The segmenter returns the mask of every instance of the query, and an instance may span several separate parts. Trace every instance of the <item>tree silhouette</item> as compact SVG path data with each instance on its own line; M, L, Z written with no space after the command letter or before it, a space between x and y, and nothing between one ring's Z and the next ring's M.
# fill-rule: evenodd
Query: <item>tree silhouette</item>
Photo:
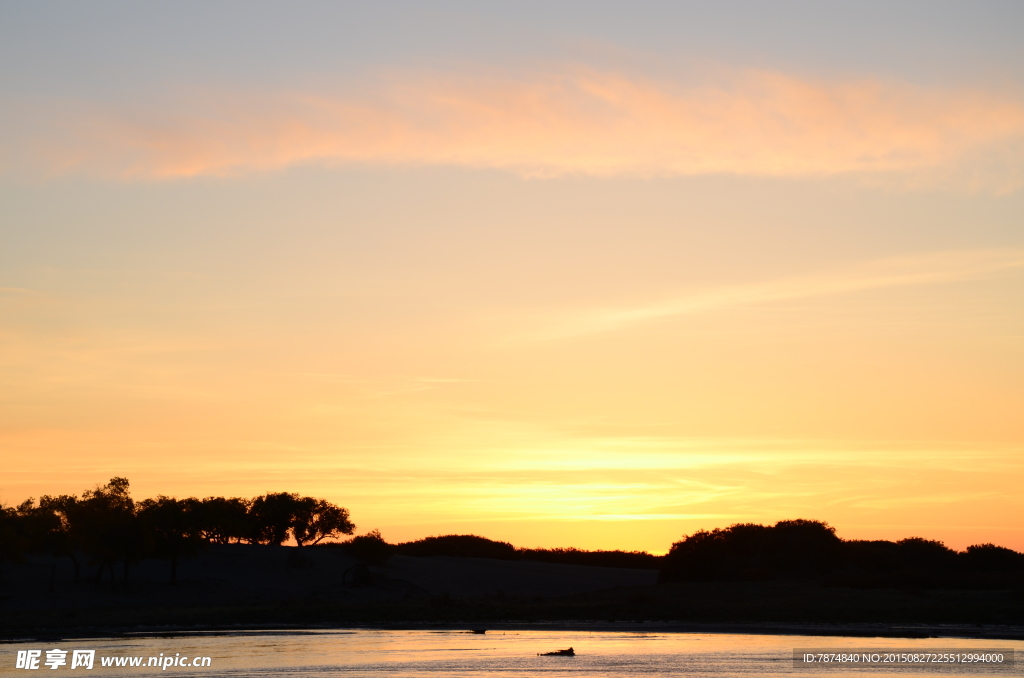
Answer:
M309 497L303 497L295 501L292 527L292 531L296 544L300 547L306 544L316 544L327 538L334 538L344 534L352 534L355 528L354 524L350 522L348 510L330 503L326 500Z
M258 543L276 545L282 544L288 537L294 522L294 518L299 500L298 493L268 493L268 494L254 498L249 508L250 532L248 539L251 543Z
M212 543L221 544L230 543L232 539L239 543L252 535L253 531L249 514L251 501L237 497L231 498L210 496L203 499L198 509L199 513L198 520L203 537Z
M60 517L46 506L37 506L33 498L29 498L17 507L16 512L25 541L26 550L32 553L47 553L51 556L49 590L53 592L55 584L57 558L62 556L61 548L63 539L62 526Z
M54 514L36 505L34 498L29 498L21 503L14 511L18 522L18 533L22 536L25 550L33 553L48 552L51 542L50 535L60 527L59 520Z
M179 558L195 555L203 542L199 521L201 503L195 498L180 500L161 495L154 499L145 500L139 504L139 518L148 537L153 554L160 558L169 560L171 565L170 584L177 585L177 569Z
M112 583L114 579L114 563L120 560L123 564L123 580L126 585L129 580L129 566L143 554L144 536L135 511L135 505L129 493L129 481L125 478L114 476L107 485L85 491L79 504L81 510L76 512L82 523L82 547L99 566L97 580L101 578L104 567L110 569Z
M77 584L80 580L80 562L76 553L81 548L80 521L76 516L81 509L78 499L72 495L65 495L53 496L45 495L40 498L40 509L51 513L56 519L55 529L49 533L50 548L55 557L67 557L71 560L74 570L74 580Z
M4 562L21 562L27 549L28 544L23 532L23 524L16 509L0 505L0 569Z

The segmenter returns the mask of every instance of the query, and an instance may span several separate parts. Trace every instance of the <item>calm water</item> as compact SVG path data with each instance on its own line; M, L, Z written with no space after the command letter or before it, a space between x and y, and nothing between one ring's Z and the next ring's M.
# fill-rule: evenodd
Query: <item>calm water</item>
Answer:
M542 676L546 677L683 676L806 677L822 675L889 676L1022 676L1024 643L1017 641L985 641L938 639L882 639L710 634L534 631L489 631L485 636L453 631L359 631L261 632L198 636L76 640L47 643L0 644L0 673L7 675L33 675L15 668L18 650L42 650L40 669L53 676L71 671L71 650L96 650L95 666L88 676L164 675L241 676L391 676L405 678L420 676ZM792 659L794 648L815 648L835 650L897 649L930 650L1001 648L1016 650L1017 663L1012 667L950 665L925 667L795 667ZM212 657L210 668L172 667L165 669L141 667L101 667L101 657L155 656ZM53 670L44 665L47 649L69 650L66 665ZM578 653L576 657L540 657L536 653L571 647ZM82 669L77 667L71 675L81 675Z

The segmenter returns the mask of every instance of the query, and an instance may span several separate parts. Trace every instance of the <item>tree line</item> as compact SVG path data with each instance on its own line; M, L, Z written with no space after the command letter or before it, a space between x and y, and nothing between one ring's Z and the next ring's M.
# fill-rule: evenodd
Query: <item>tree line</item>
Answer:
M0 507L0 560L19 561L27 554L46 554L56 558L68 557L73 564L76 582L80 581L82 562L96 568L96 580L100 581L106 571L114 581L115 566L121 564L123 582L128 582L131 565L144 557L169 560L171 583L176 583L178 560L196 554L204 544L246 543L279 545L291 538L300 547L351 534L355 528L346 509L323 499L282 492L266 494L249 499L236 497L176 498L164 496L137 501L132 499L127 478L114 477L105 485L75 495L43 496L37 502L33 497L14 507Z
M659 581L750 581L780 579L816 581L825 585L860 588L1024 588L1024 554L989 543L973 545L960 553L937 541L913 537L896 541L876 540L842 540L825 521L802 520L781 521L772 526L748 523L694 533L673 544L663 563Z
M391 555L468 557L542 561L575 565L659 569L659 582L793 579L846 587L875 588L1024 588L1024 554L991 544L976 544L959 553L940 542L913 537L897 541L840 539L825 521L789 520L770 526L749 523L693 533L674 543L666 557L640 552L518 548L509 543L472 535L443 535L389 545L377 530L340 542L332 541L355 531L348 510L322 499L282 491L246 499L238 497L174 498L162 495L136 502L130 495L128 479L117 477L80 495L31 497L16 507L0 507L0 561L18 561L31 554L70 559L78 583L83 565L94 567L97 582L107 573L114 583L116 566L121 565L123 582L128 583L131 565L145 558L162 558L170 563L170 582L176 583L179 560L196 555L204 545L237 543L279 545L291 539L300 547L319 546L345 549L346 554L368 564L383 564Z
M281 492L249 498L215 496L180 499L164 496L137 501L131 497L128 479L117 476L104 485L82 492L81 496L63 495L30 498L15 507L0 507L0 561L19 561L29 554L69 559L74 569L74 581L81 582L83 566L94 568L97 583L107 575L115 582L115 568L120 568L122 581L128 583L132 565L147 557L168 560L171 583L176 583L179 560L197 555L204 545L234 543L279 545L291 539L300 547L317 545L341 548L350 556L368 564L384 564L392 555L472 557L538 561L595 566L658 569L662 557L645 552L589 551L572 548L528 549L474 535L440 535L403 543L388 544L377 530L338 543L335 539L355 532L348 510L322 499Z

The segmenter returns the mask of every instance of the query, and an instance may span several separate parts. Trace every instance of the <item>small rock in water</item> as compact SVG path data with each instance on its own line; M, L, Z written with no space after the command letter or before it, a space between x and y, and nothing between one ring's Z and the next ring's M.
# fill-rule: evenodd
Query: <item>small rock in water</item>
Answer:
M538 656L575 656L574 649L571 647L567 649L543 653L538 653Z

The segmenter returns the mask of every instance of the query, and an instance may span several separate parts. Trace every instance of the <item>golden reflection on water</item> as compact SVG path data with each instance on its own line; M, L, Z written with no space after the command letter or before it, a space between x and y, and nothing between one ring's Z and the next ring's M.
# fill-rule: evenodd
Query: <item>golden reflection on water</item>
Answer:
M828 648L837 651L911 649L918 650L960 648L966 651L995 647L1015 650L1018 660L1023 656L1024 642L937 638L905 639L680 633L541 630L491 630L482 635L463 631L360 630L256 631L227 634L218 633L20 643L1 646L3 674L14 668L18 650L30 649L49 650L96 649L95 667L85 675L92 677L160 674L216 676L387 676L406 678L421 676L545 676L686 676L703 673L718 676L785 676L856 675L861 678L908 673L916 676L1021 675L1021 667L935 666L884 669L848 667L795 667L792 660L794 648ZM148 656L212 657L209 668L171 666L165 670L145 666ZM102 667L101 657L142 656L142 667ZM578 653L573 657L544 657L541 653L571 647ZM70 661L58 670L69 670Z

